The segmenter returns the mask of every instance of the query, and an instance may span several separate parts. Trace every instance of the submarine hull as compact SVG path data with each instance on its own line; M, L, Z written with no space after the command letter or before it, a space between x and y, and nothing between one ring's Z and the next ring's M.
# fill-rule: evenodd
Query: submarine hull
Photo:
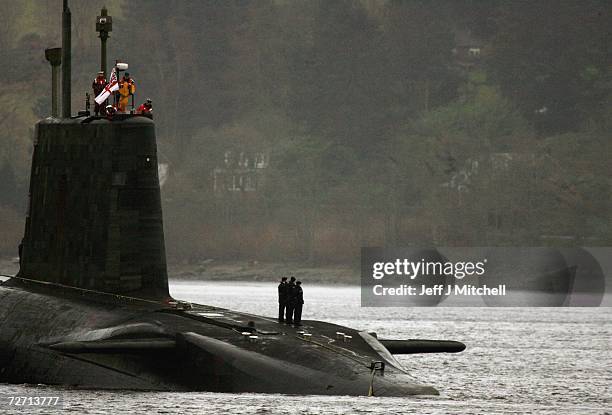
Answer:
M83 388L176 391L247 392L297 394L400 396L438 393L434 388L416 383L376 339L366 333L328 323L307 320L300 329L279 323L273 319L198 304L187 310L150 304L135 304L128 301L92 301L91 295L58 292L53 295L9 281L0 288L0 382L63 385ZM338 330L351 337L349 342L336 338ZM372 362L383 362L384 370L373 370Z

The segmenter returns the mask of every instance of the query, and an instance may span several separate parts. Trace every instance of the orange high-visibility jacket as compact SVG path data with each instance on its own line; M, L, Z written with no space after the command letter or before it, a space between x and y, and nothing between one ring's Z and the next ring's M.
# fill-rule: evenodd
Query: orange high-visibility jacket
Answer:
M126 99L131 95L135 93L136 89L135 83L131 79L128 81L121 81L119 92L121 96L121 98L125 98Z

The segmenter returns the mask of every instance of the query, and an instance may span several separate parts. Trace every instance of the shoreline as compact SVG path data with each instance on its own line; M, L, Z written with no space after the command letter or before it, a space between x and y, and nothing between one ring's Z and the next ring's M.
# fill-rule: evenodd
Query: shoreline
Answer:
M345 265L308 266L302 263L288 263L245 261L222 261L206 260L196 264L168 264L168 279L181 280L226 281L277 282L284 276L289 277L293 276L298 280L311 283L334 285L360 285L360 271Z
M295 276L297 280L301 280L307 283L312 283L332 285L360 285L360 271L345 265L333 265L311 266L301 263L290 263L243 261L219 261L208 259L194 264L178 263L169 263L167 267L169 280L217 281L278 282L282 276ZM15 275L19 269L18 258L5 257L0 259L0 274Z

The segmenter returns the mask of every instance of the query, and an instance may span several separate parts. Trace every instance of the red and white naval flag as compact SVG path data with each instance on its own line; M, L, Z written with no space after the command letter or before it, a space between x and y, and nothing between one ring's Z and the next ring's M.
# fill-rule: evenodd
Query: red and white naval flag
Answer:
M118 81L116 72L116 68L113 68L109 82L105 87L101 93L95 98L95 102L100 105L109 97L112 92L119 89Z

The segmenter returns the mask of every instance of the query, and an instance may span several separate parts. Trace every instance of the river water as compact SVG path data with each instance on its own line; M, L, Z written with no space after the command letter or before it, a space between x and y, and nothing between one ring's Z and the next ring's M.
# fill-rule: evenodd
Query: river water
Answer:
M399 356L399 361L422 383L436 387L442 394L438 397L396 398L325 396L292 396L253 394L118 392L70 390L56 387L0 384L0 395L29 396L60 395L63 400L62 410L0 407L0 413L62 413L85 414L131 413L164 414L263 414L267 413L298 414L508 414L523 413L544 414L612 414L612 308L458 308L450 307L428 308L360 308L360 288L353 286L304 286L305 305L302 319L317 319L375 332L382 338L414 338L459 340L467 344L467 349L463 353ZM175 281L171 281L171 293L175 298L252 313L273 316L277 313L276 284L268 283Z

